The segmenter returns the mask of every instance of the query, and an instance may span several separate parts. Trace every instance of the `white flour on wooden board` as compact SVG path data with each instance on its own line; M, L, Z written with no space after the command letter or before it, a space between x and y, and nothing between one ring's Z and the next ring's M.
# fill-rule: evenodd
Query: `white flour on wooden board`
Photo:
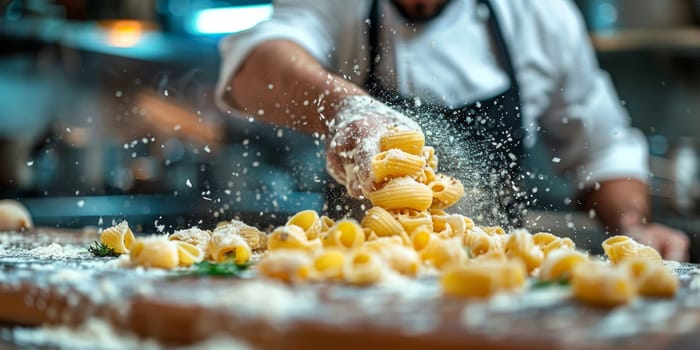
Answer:
M82 244L67 244L69 243L60 244L55 242L56 237L49 234L39 234L32 236L32 240L28 241L25 234L13 232L0 232L0 258L55 259L77 259L91 257L86 246Z
M88 319L83 324L76 328L64 326L46 326L34 328L15 328L10 335L12 342L20 346L31 346L54 347L59 349L82 350L158 350L166 349L187 350L199 350L220 349L243 350L252 349L248 345L229 336L215 336L201 342L189 346L177 347L161 345L154 340L148 340L140 339L131 334L126 334L118 331L108 323L100 319Z

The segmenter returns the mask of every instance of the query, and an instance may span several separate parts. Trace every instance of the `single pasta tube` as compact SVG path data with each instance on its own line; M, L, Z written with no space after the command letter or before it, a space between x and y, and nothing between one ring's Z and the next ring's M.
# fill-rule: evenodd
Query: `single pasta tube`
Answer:
M214 261L219 262L232 261L238 264L244 264L248 262L252 254L252 250L246 241L240 235L224 230L215 230L212 234L211 240L209 241L208 250L211 257Z
M462 184L458 179L441 174L436 174L435 179L428 184L429 187L433 193L433 199L431 207L436 208L447 208L457 203L464 194L464 188Z
M643 258L632 257L624 260L620 265L629 271L635 283L638 294L647 297L666 298L670 298L674 297L679 287L679 280L672 270L668 268L661 263L656 261Z
M312 274L312 261L308 254L300 250L286 249L280 249L278 250L270 251L259 263L255 265L258 272L265 277L278 280L285 282L302 282L311 278Z
M380 207L373 207L368 210L361 222L361 226L364 228L368 228L379 236L387 236L400 235L403 230L404 230L402 226L394 217L391 213Z
M204 251L197 246L183 241L179 241L175 240L174 243L176 247L178 255L179 265L182 266L190 266L196 263L201 262L204 258Z
M123 254L128 253L130 248L134 241L135 237L132 231L129 227L127 221L122 221L122 222L114 226L104 229L101 234L100 237L101 242L114 250L117 254Z
M323 222L316 211L312 210L305 210L297 213L288 220L286 224L287 226L291 225L295 225L303 229L305 233L308 240L312 240L318 238L323 228Z
M343 272L343 278L349 283L359 285L368 285L378 282L382 277L383 266L378 256L371 252L363 249L351 251L345 261Z
M608 265L590 260L579 264L574 267L570 281L571 288L574 299L590 305L604 307L612 307L628 303L635 296L635 289L629 271L626 269Z
M187 229L181 230L176 231L168 237L170 240L179 241L185 242L196 246L205 253L207 251L208 243L211 238L211 232L209 231L203 230L195 226Z
M337 222L335 224L329 231L327 235L323 239L323 246L328 247L336 246L349 249L352 248L358 248L365 242L365 234L363 229L355 220L349 219L345 219Z
M340 250L331 248L320 251L314 256L312 265L315 272L315 276L322 280L340 280L343 276L343 268L345 260L345 253Z
M505 250L508 256L521 259L525 264L529 273L531 273L540 266L544 258L544 254L538 246L534 244L532 237L526 230L521 229L515 230L510 234L507 242L506 243Z
M499 292L511 292L519 290L524 286L526 279L526 274L525 267L517 260L500 261L494 260L483 260L463 265L456 265L447 269L441 278L441 286L444 294L448 296L466 298L485 298Z
M432 218L430 213L426 211L419 211L412 209L405 209L394 210L392 213L400 224L402 225L404 229L409 235L417 229L417 228L422 227L426 229L430 232L433 232L433 223Z
M411 244L415 251L421 252L427 248L430 244L432 239L433 239L433 235L432 230L425 226L420 226L419 228L415 229L411 235Z
M425 142L425 135L419 130L392 130L385 133L380 137L380 151L386 151L392 149L399 149L405 152L416 155L421 155L422 153Z
M381 183L391 178L406 176L417 177L422 171L425 165L425 161L422 157L404 152L397 149L390 149L390 150L379 153L372 158L371 165L375 183Z
M165 236L154 236L135 239L130 252L130 260L132 264L147 267L170 269L176 267L179 262L179 257L176 245L173 241L168 240Z
M574 250L566 249L557 249L552 251L547 255L540 268L539 273L539 280L549 281L566 280L570 279L574 268L579 264L583 263L589 260L588 255Z
M661 256L654 248L637 242L627 236L618 235L607 239L601 244L606 254L612 263L619 263L626 259L635 257L636 258L644 258L661 262L662 260Z
M388 210L395 209L409 208L420 211L428 209L432 202L433 196L433 192L428 186L424 185L409 177L392 178L385 186L369 194L369 198L373 205L381 207Z
M321 248L321 243L320 239L308 240L305 231L300 227L295 225L279 226L268 236L268 250L287 249L297 249L307 251L312 251Z

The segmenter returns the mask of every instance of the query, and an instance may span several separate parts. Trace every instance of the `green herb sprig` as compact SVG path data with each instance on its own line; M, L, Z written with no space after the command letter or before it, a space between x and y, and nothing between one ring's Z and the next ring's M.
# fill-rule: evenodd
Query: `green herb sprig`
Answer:
M241 277L243 272L247 270L249 266L248 264L237 264L233 262L214 263L205 261L203 262L195 263L190 271L184 271L175 277L204 277L208 276L213 277Z
M537 289L550 287L555 286L566 287L570 285L569 280L567 279L562 279L558 280L552 281L547 281L539 280L535 282L531 285L531 289Z
M101 242L96 241L88 247L88 251L92 254L97 257L117 257L121 255L114 250L114 249Z

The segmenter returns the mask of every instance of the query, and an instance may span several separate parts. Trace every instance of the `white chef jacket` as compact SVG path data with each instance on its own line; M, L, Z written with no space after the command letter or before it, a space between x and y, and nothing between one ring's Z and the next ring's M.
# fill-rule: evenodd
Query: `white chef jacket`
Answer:
M644 134L629 126L629 118L621 104L608 75L599 68L582 19L574 5L567 0L490 0L497 14L520 87L523 125L527 133L526 146L533 146L537 137L542 137L551 150L555 167L562 172L573 174L578 182L587 185L613 178L633 178L646 181L648 176L648 152ZM422 25L407 25L389 0L380 0L381 23L380 36L382 55L376 70L384 87L394 89L405 96L416 96L427 102L441 103L450 107L458 107L500 94L509 87L508 77L494 56L486 23L488 11L473 0L452 0L437 17ZM368 67L367 24L371 0L355 1L333 0L277 0L274 5L274 16L249 30L226 37L220 44L222 62L217 92L219 104L230 111L234 108L224 105L222 96L229 88L228 81L253 47L267 40L284 39L296 42L328 69L360 85L365 81Z

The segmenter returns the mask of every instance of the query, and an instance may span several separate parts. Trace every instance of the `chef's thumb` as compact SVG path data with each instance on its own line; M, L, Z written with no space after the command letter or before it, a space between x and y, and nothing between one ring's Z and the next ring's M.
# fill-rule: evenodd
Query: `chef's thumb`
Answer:
M664 253L664 259L669 260L684 262L688 260L688 254L687 247L683 244L679 244L675 242L668 242Z

